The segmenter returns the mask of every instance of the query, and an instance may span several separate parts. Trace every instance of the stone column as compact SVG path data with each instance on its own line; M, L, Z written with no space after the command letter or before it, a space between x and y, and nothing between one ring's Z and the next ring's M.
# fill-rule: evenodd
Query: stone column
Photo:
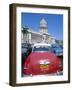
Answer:
M51 39L52 44L55 44L55 38L53 36Z
M43 39L42 37L42 42L44 42L45 44L46 36L45 34L42 35Z
M28 33L28 42L31 43L31 33Z
M23 32L21 32L21 43L23 43Z

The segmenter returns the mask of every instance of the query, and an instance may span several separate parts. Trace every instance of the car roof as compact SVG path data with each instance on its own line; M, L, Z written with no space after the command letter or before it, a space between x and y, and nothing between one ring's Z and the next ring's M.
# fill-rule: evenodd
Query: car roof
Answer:
M51 44L43 43L37 43L33 45L34 47L37 46L51 46Z

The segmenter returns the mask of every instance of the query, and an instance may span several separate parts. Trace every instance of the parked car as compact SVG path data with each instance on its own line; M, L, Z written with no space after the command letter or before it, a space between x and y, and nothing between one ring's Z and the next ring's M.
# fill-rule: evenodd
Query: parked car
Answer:
M51 48L52 48L52 52L56 54L58 56L63 56L63 50L62 46L61 46L57 44L53 44Z
M55 54L51 52L51 45L49 44L41 43L37 43L39 44L34 44L34 46L33 46L31 54L28 56L24 64L23 65L23 74L28 75L32 75L30 76L34 75L38 75L51 74L60 74L61 73L63 68L61 62L61 61Z
M63 45L61 45L60 46L63 50Z
M32 49L30 44L26 43L22 43L21 49L22 55L22 64L23 64L28 56L31 52Z

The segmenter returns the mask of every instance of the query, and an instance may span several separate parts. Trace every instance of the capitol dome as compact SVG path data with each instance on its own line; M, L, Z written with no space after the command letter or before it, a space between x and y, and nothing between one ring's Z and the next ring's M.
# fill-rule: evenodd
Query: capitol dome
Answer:
M40 22L40 27L39 25L40 29L39 27L40 31L40 33L42 33L43 34L48 32L48 28L46 20L43 18L42 18Z
M45 19L43 17L40 22L40 27L47 27L47 23Z

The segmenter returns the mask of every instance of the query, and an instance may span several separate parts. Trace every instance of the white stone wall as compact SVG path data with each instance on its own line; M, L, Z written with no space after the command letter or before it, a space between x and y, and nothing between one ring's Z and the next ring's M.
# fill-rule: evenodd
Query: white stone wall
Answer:
M33 33L31 35L31 42L34 43L42 42L42 35L37 34Z
M24 34L22 32L22 43L26 43L27 42L32 44L33 43L46 42L44 43L54 44L55 42L55 37L54 39L51 35L45 34L44 35L42 34L31 32L30 33Z

